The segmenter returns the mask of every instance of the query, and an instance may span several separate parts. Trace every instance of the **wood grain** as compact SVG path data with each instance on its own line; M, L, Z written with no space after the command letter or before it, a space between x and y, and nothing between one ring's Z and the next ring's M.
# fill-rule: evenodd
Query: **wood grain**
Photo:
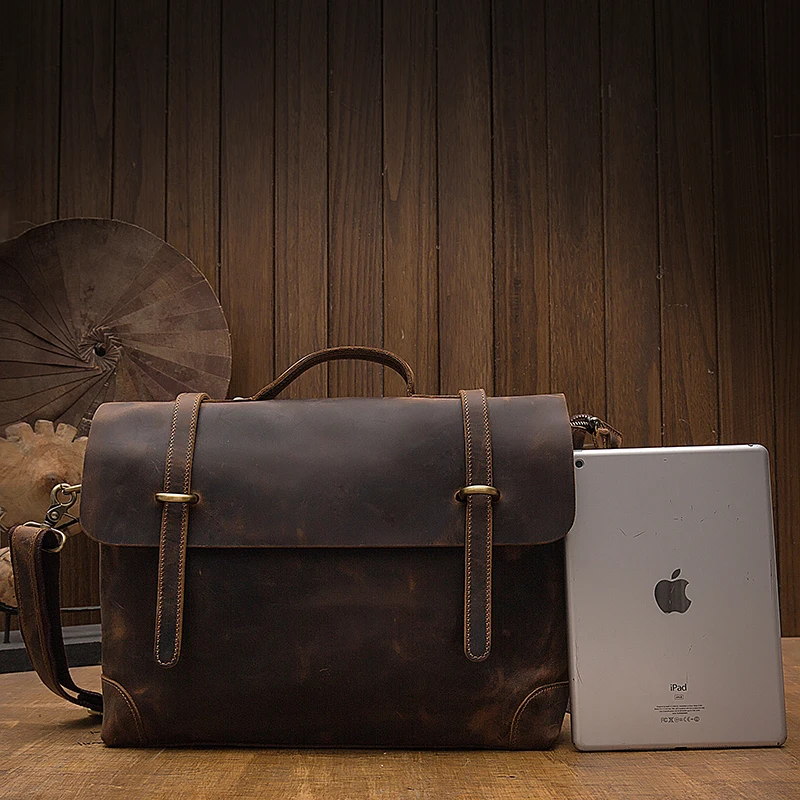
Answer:
M603 248L603 208L600 85L599 18L596 4L570 0L547 7L547 70L550 233L550 288L551 384L554 391L565 392L571 413L591 413L602 417L606 412L605 375L605 314Z
M436 59L436 4L434 0L383 0L384 162L383 198L384 214L383 260L384 264L384 346L413 364L419 393L437 393L439 385L437 216ZM385 374L385 395L401 395L406 391L400 378L388 370Z
M278 0L276 7L275 144L276 154L275 173L275 370L280 373L302 356L325 347L327 342L328 182L327 125L327 58L327 0ZM283 397L325 397L327 393L327 367L323 365L303 375L283 393Z
M770 206L774 317L776 440L774 461L777 489L777 499L779 580L784 629L788 635L800 635L800 483L797 479L797 466L800 461L800 441L795 432L795 422L800 403L800 283L800 234L797 223L800 210L800 107L798 95L800 84L800 62L797 57L797 43L800 37L800 8L789 0L769 0L766 5L766 44L767 62Z
M61 6L46 0L31 0L31 2L3 4L2 32L4 81L3 100L5 110L2 143L4 150L2 160L4 173L2 178L4 205L2 211L3 238L18 235L31 226L56 218L58 213L59 143L61 69Z
M714 225L709 56L708 8L701 3L658 0L655 11L657 61L660 251L662 299L662 399L665 445L716 444L718 440L717 388L717 345L714 248Z
M545 43L545 2L514 1L493 4L493 32L494 240L495 395L516 395L550 392L550 360L547 151L547 97Z
M58 217L81 216L109 217L111 213L112 183L114 20L113 7L103 0L90 0L84 3L70 3L63 6L61 57L61 106ZM62 562L62 605L67 606L97 605L99 597L99 553L97 544L85 536L75 536ZM99 623L99 614L71 614L69 620L73 624Z
M88 0L82 3L68 3L63 6L60 147L59 217L89 216L108 217L111 212L113 119L113 53L114 47L113 6L104 0Z
M165 235L165 204L167 89L167 0L140 0L140 2L120 2L116 4L115 31L113 204L112 217L139 225L161 237Z
M14 40L17 24L15 7L10 4L1 4L0 9L0 52L4 55L0 59L0 105L4 110L4 123L0 128L0 241L11 237L15 175L14 164L14 148L16 104L15 99L15 91L17 71L17 50L14 46Z
M764 93L764 44L763 9L750 3L732 5L714 0L710 5L712 106L713 110L715 207L716 213L720 433L722 443L756 442L774 450L773 367L767 176L766 165L766 113Z
M223 5L221 56L222 91L221 126L221 232L220 297L230 328L232 350L238 354L232 369L230 396L250 396L272 379L274 372L274 207L274 3L260 0Z
M166 224L167 241L187 256L204 274L213 288L218 291L219 232L220 34L220 0L170 0L169 7Z
M18 49L14 45L14 37L22 33L19 21L18 6L5 3L0 6L0 51L3 55L0 59L0 108L4 109L3 123L0 127L0 240L10 238L14 213L15 176L14 159L14 140L16 132L16 97Z
M483 387L490 391L493 386L493 353L494 331L493 308L491 100L490 5L487 0L440 0L438 11L438 154L440 389L447 394L466 388Z
M634 0L604 0L600 5L603 138L607 415L616 427L624 431L626 446L656 446L661 444L660 300L658 278L658 201L656 159L656 106L654 72L653 6Z
M382 266L382 105L381 64L381 6L372 0L330 0L329 11L328 209L328 345L382 346L383 271ZM361 396L380 395L383 387L382 369L371 364L338 362L328 366L330 396Z
M800 749L800 639L788 639L783 644L789 740L783 748L611 753L581 753L572 748L568 720L554 749L548 752L212 749L114 749L101 746L98 720L74 708L42 686L33 672L0 675L0 727L5 732L0 742L0 758L10 766L5 770L3 791L7 797L84 799L89 793L98 800L137 798L166 798L170 800L292 798L329 800L395 798L422 800L464 800L477 797L504 800L561 800L566 797L587 800L653 800L666 797L708 800L757 797L761 800L793 800L798 797L797 766ZM75 669L77 683L90 688L99 685L99 666Z
M33 0L2 6L5 126L0 139L0 236L70 213L117 215L165 235L199 265L224 300L234 332L234 391L248 391L305 353L331 343L384 344L411 359L422 391L447 391L478 383L496 392L565 391L571 410L607 414L627 433L627 443L657 442L660 414L665 445L760 440L774 449L782 604L786 631L800 632L799 491L792 467L798 456L792 424L798 398L797 184L798 180L796 10L790 0L738 3L659 0L647 4L610 0L468 0L359 0L277 0L225 4L217 0L172 0L56 2ZM329 375L332 394L396 392L400 384L375 366L333 366ZM286 396L324 396L330 383L325 367L305 374ZM652 266L661 260L660 332ZM661 388L657 388L654 347L661 345ZM0 339L0 371L13 347ZM269 19L275 3L274 42Z

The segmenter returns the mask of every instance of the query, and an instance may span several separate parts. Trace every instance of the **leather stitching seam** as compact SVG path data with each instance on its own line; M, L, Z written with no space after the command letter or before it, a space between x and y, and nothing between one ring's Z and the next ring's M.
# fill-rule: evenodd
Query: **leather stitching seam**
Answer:
M155 652L156 659L159 664L163 664L160 654L161 631L162 627L165 571L166 534L168 529L170 504L164 504L162 512L160 552L159 556L157 610L156 621ZM164 491L169 492L170 486L172 463L181 395L175 400L171 424L171 429L167 453L165 469Z
M126 690L118 683L105 676L101 676L101 681L106 684L115 689L124 700L133 718L140 744L146 744L146 738L143 725L140 714L134 700Z
M173 666L179 658L182 641L183 600L185 585L186 550L188 535L188 504L181 504L177 568L176 604L174 624L175 632L171 658L165 662L161 656L161 635L164 622L163 605L166 575L165 558L168 545L167 534L171 516L171 505L165 504L162 514L161 543L159 558L157 617L155 649L157 663L165 667ZM189 493L191 486L191 473L200 403L208 396L204 393L198 393L194 398L190 414L182 486L184 493ZM175 400L165 474L164 490L170 492L179 414L182 402L188 395L182 394Z
M471 658L475 658L471 645L471 585L472 581L471 570L472 528L472 498L468 496L466 504L466 540L465 597L465 642L467 655ZM465 391L460 392L462 404L464 424L467 468L466 485L470 485L473 480L471 426L468 397Z
M173 665L179 656L182 642L183 614L185 583L186 555L188 532L188 504L181 504L181 510L180 549L179 553L175 643L172 658L168 664ZM192 407L185 462L184 487L184 493L189 494L191 487L191 474L199 412L199 407L206 395L201 393L197 395Z
M486 498L487 529L485 538L486 554L486 579L485 602L485 646L484 657L488 656L491 644L491 601L492 579L492 554L493 518L492 502L491 498ZM484 440L486 449L487 467L487 484L493 486L491 436L490 429L487 398L485 391L481 390L481 394L483 410L484 432Z
M568 686L568 681L561 681L538 687L529 693L517 709L512 719L509 741L509 747L513 746L518 733L520 719L530 702L544 692Z

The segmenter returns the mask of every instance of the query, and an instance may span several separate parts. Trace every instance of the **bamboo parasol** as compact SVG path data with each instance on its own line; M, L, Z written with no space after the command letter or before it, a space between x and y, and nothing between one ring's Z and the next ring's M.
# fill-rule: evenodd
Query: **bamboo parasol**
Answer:
M40 225L0 245L0 429L19 420L32 423L41 418L76 426L79 435L87 433L92 415L101 402L116 400L170 400L184 391L203 391L218 399L227 394L231 366L230 337L222 309L209 283L189 260L158 237L134 225L106 219L68 219Z

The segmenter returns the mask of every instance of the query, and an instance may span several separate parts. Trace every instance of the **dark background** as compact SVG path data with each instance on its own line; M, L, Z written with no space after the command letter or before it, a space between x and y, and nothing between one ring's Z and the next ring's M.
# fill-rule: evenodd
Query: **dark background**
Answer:
M619 0L273 0L17 0L0 4L2 139L0 143L0 238L18 234L34 223L71 216L117 217L160 234L194 260L218 292L234 337L231 394L252 393L298 356L325 345L352 343L387 346L413 363L422 393L481 386L497 394L565 391L571 409L609 417L632 445L761 442L773 454L784 633L800 635L800 483L797 478L800 351L798 244L800 115L798 97L800 14L795 1ZM379 368L337 366L304 377L294 395L380 394L384 378ZM66 601L81 602L97 591L92 547L73 541ZM387 394L402 390L395 376L385 377Z

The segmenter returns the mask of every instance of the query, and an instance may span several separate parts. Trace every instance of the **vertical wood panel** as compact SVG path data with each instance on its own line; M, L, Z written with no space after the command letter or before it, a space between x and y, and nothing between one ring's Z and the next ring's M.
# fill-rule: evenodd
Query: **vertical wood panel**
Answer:
M384 186L384 347L405 357L415 369L418 393L436 393L438 389L438 292L436 163L436 0L384 0ZM400 378L386 371L386 394L403 394L405 389Z
M81 216L111 217L112 186L114 17L114 3L100 0L63 4L60 158L58 217ZM96 605L99 595L99 561L97 544L84 535L73 538L64 553L62 569L62 605ZM96 622L96 615L79 614L69 617L72 624Z
M658 277L658 234L656 158L655 75L652 5L638 0L603 0L601 7L601 28L604 176L607 415L624 433L629 446L661 445L660 304Z
M774 435L772 333L766 148L765 131L763 8L755 3L730 3L711 1L711 58L717 258L717 278L719 345L720 430L722 443L759 442L773 451Z
M605 415L605 367L602 186L598 10L595 3L571 0L548 6L547 31L547 78L550 222L551 316L551 382L553 389L566 394L571 411Z
M550 390L549 269L548 260L547 135L545 32L544 2L494 0L493 11L494 218L495 332L495 394L502 395L545 393Z
M276 58L275 269L275 368L278 373L303 355L326 346L327 333L327 0L278 0L276 8ZM327 372L324 365L308 372L282 393L283 397L324 397L327 393Z
M14 144L17 112L15 100L15 89L17 81L17 58L18 54L14 39L21 31L17 30L18 6L6 3L0 5L0 93L0 108L4 108L4 120L0 130L0 241L11 237L13 217L15 168L14 167Z
M665 445L713 444L718 441L716 308L714 274L714 224L709 69L708 9L705 4L656 0L656 21L660 211L660 245L662 300L662 396Z
M65 3L63 7L63 28L61 102L60 179L58 212L60 217L85 216L109 217L111 211L113 113L113 85L114 3L103 0L89 0L82 3Z
M800 217L800 63L796 48L800 39L800 9L794 0L768 0L766 4L766 33L769 139L769 164L774 313L776 445L775 454L779 540L779 581L784 635L800 636L800 482L797 478L797 466L800 462L800 439L796 431L797 412L800 406L800 295L800 233L797 228Z
M438 178L439 244L440 385L443 392L452 393L461 388L484 387L490 392L493 386L493 324L492 202L490 9L488 0L440 0L438 16Z
M329 12L329 134L329 299L328 336L330 346L349 344L382 346L382 154L381 7L375 0L332 0ZM331 396L360 395L380 395L383 384L382 370L375 365L339 363L329 365L329 389Z
M24 3L4 3L0 12L0 39L3 85L0 95L5 110L2 139L3 154L0 162L3 206L0 210L0 238L11 238L32 226L57 217L58 193L60 63L61 13L60 4L39 0ZM91 565L75 561L74 554L71 563L73 573L91 573ZM8 546L8 536L4 533L0 538L0 547ZM69 586L64 596L72 598L73 590ZM17 629L16 620L12 620L13 627ZM4 343L0 339L0 354Z
M219 76L220 58L220 0L170 0L169 7L166 226L167 241L190 258L204 274L214 289L218 289L219 232L219 154L220 100ZM238 366L238 355L233 353L233 363Z
M229 325L233 358L230 391L232 396L252 394L272 379L274 371L273 294L274 220L273 197L274 175L274 4L263 0L243 1L223 6L221 61L222 86L221 253L221 300Z
M13 102L14 112L9 121L13 124L10 142L13 149L9 160L10 172L5 176L10 192L8 212L9 235L17 235L32 225L57 217L58 193L61 13L60 4L41 0L24 3L4 4L4 12L10 27L4 30L3 37L13 55L8 58L7 65L14 70L13 77L7 88L9 101Z
M167 0L117 0L115 27L114 148L113 214L115 218L134 223L160 236L165 234L165 199L167 39Z

